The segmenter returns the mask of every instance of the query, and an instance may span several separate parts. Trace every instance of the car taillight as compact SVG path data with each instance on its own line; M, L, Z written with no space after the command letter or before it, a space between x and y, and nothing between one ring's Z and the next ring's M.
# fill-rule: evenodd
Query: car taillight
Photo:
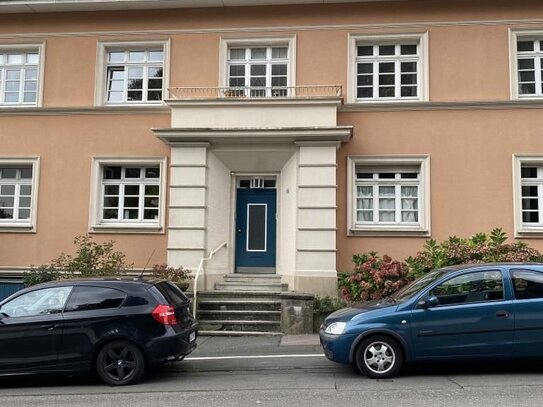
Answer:
M165 325L177 325L177 320L175 315L175 311L173 307L168 305L159 305L153 310L152 315L156 321Z

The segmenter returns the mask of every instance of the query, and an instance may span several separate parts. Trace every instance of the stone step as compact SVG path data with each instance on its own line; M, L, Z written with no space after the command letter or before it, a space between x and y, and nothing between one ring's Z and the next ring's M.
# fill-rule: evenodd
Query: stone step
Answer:
M236 320L213 320L199 319L199 328L204 331L242 331L265 332L281 332L281 323L277 321L256 320L252 321Z
M198 319L210 321L218 320L227 321L274 321L280 323L281 319L281 311L268 311L246 310L202 310L201 307L198 313Z
M279 292L288 291L288 284L271 284L267 283L259 284L261 283L249 284L242 284L234 282L224 282L215 284L215 289L221 291L264 291Z
M224 277L224 282L232 282L255 283L281 283L281 276L273 275L269 276L247 275L243 275L229 274Z
M255 299L209 299L205 298L199 300L198 309L203 311L206 310L237 311L235 310L246 311L252 310L259 311L281 311L281 301L277 300Z

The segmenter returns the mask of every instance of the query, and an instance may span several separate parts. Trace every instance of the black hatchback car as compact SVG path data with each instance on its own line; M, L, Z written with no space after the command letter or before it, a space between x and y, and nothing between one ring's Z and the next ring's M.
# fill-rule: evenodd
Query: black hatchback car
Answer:
M58 372L67 373L94 371L108 385L126 385L137 382L149 367L162 363L180 360L196 348L197 323L191 315L189 299L172 283L167 281L121 278L62 280L34 286L17 292L0 303L0 375Z

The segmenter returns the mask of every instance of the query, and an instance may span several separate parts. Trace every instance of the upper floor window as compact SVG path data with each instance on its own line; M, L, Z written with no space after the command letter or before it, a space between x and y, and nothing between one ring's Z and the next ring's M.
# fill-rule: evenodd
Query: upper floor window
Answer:
M114 105L127 104L135 105L150 104L161 104L167 84L168 75L167 68L169 41L153 41L151 42L131 42L99 43L99 52L97 76L96 104Z
M291 90L294 83L294 62L293 58L295 45L294 38L268 38L264 39L223 40L221 56L224 75L223 87L228 88L224 91L224 96L243 97L281 97L294 95Z
M515 215L516 232L521 234L526 233L543 233L543 157L514 156L514 160L515 208L516 206Z
M0 105L37 105L38 99L38 88L39 66L40 58L39 53L39 49L29 49L25 50L11 49L0 49Z
M429 181L427 157L384 158L363 158L351 157L350 161L352 184L352 210L350 232L374 231L372 232L384 231L413 232L424 233L428 232L428 197Z
M106 99L108 103L146 103L161 102L163 95L163 67L164 53L162 49L159 48L155 49L127 50L112 50L107 53L107 94Z
M38 159L4 159L0 158L0 230L12 228L31 228L35 226L38 169L37 165Z
M542 38L533 40L533 39L518 38L516 43L517 55L517 69L518 93L519 97L543 97L543 91L542 73L543 65L543 36Z
M409 101L426 100L426 78L425 35L400 35L398 36L353 36L354 59L352 63L353 74L350 79L353 83L351 101L361 102L378 101Z
M92 228L123 228L160 229L163 223L164 213L164 171L165 163L163 159L95 159L95 164L93 174L94 209L92 215Z

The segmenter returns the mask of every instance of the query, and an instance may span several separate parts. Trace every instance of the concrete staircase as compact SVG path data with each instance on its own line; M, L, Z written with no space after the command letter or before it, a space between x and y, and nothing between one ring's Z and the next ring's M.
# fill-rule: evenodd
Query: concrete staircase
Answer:
M215 290L198 293L198 304L197 317L200 324L200 335L225 335L229 336L252 335L281 335L281 292L288 290L288 284L282 284L279 276L273 275L232 274L225 277L223 282L216 283Z

